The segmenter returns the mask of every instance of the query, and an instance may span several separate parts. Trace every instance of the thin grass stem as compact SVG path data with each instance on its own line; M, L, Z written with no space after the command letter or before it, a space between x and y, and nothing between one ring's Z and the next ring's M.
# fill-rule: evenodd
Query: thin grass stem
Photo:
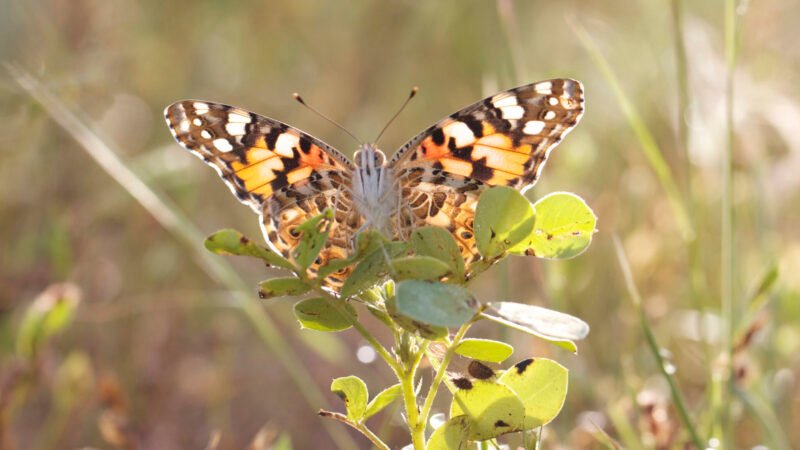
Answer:
M768 403L760 397L751 394L744 390L734 387L734 394L759 422L765 434L772 443L770 447L779 450L790 450L792 447L786 435L780 426L780 421Z
M669 385L672 401L684 426L688 432L691 440L697 450L706 448L696 429L693 421L689 414L681 391L674 376L674 367L671 362L666 361L662 355L660 347L644 312L642 299L635 284L628 260L619 238L615 234L614 239L614 245L621 271L628 291L638 315L648 348L653 356L662 375Z
M724 11L724 30L726 65L725 107L727 144L723 153L721 172L722 184L721 215L721 245L720 258L721 280L720 293L723 324L722 350L724 357L724 373L720 375L720 382L725 386L721 391L721 414L720 421L722 434L721 438L722 448L733 447L732 422L730 403L732 399L735 377L733 373L734 333L736 326L735 308L733 296L734 271L733 260L734 242L733 179L733 155L735 142L734 121L734 97L735 91L734 78L737 56L737 0L726 0Z
M580 26L576 24L571 24L574 32L610 86L623 113L638 141L645 157L650 167L654 172L659 182L666 193L679 230L683 238L687 241L693 239L695 234L685 205L670 168L664 159L663 154L654 137L623 88L610 64L602 54L588 33Z

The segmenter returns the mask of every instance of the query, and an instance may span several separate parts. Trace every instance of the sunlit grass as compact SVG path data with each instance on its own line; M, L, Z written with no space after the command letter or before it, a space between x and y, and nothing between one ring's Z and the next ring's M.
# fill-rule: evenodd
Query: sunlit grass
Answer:
M73 137L112 178L147 210L166 229L200 260L208 273L229 289L234 301L231 306L237 308L255 329L264 344L291 375L291 379L296 383L309 407L313 409L328 404L325 396L309 375L309 371L290 349L288 343L280 333L272 318L243 290L246 285L243 280L229 265L218 258L214 258L199 244L204 239L197 228L174 206L162 198L124 163L111 148L58 99L29 74L14 66L7 64L6 68L23 89L45 109L54 121ZM339 428L327 423L323 424L337 444L343 448L355 446L351 438Z

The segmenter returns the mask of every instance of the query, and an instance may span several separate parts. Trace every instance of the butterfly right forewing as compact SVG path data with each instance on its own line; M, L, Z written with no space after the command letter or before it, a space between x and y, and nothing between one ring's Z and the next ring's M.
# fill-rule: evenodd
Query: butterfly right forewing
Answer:
M390 165L398 179L406 206L400 208L397 224L399 237L407 235L409 229L427 225L443 226L452 233L468 266L479 258L473 234L472 222L479 196L487 187L502 185L525 191L534 185L551 151L577 124L585 110L582 83L569 79L553 79L514 88L486 98L462 109L435 124L404 145L391 160Z

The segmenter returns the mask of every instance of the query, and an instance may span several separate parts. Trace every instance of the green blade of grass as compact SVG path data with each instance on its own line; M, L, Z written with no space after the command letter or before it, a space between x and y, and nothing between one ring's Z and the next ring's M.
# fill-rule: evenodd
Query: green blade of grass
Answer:
M572 23L572 28L586 50L610 86L623 113L638 141L649 165L656 175L662 187L666 193L678 227L684 240L690 241L694 239L694 233L688 213L670 168L664 159L663 154L654 137L621 85L610 64L602 54L586 31L580 26Z
M683 0L672 0L671 5L675 58L676 65L675 70L678 98L676 123L678 136L677 136L680 147L680 156L682 160L682 175L681 180L684 185L685 198L688 205L692 198L691 179L691 164L688 150L689 132L688 123L684 116L689 108L689 95L687 61L686 47L683 34Z
M661 353L661 349L646 317L642 305L642 300L634 281L628 260L619 238L615 235L613 239L615 251L617 255L620 268L628 291L639 318L648 348L653 356L662 375L669 385L670 392L673 403L684 426L689 434L690 438L697 449L702 449L706 448L695 427L693 420L690 416L686 407L683 395L678 386L671 363L665 361Z
M721 274L720 281L721 313L723 320L722 352L725 356L724 372L717 377L721 386L720 404L714 405L714 411L718 411L721 448L734 447L732 419L730 405L733 395L735 378L733 361L735 349L734 335L737 321L733 296L734 282L733 249L734 229L733 193L733 153L735 141L734 122L734 73L737 57L737 0L726 0L724 10L724 31L726 66L725 106L727 143L721 159L722 197L721 201L720 264Z
M259 303L240 289L245 283L229 264L222 259L205 250L202 244L204 236L179 210L157 194L118 157L116 152L94 132L91 128L35 78L17 66L5 63L6 68L18 85L40 104L48 115L70 135L95 161L104 170L116 181L168 231L178 240L194 251L201 266L207 274L228 288L234 300L233 304L253 326L262 341L283 365L306 401L314 410L328 405L326 398L310 376L309 371L291 351L288 343L278 332L276 326ZM331 422L323 421L323 425L340 448L357 448L356 444L344 430Z
M768 403L761 397L750 393L738 387L734 387L734 393L737 397L758 421L765 433L771 443L770 448L778 450L790 450L792 447L780 425L780 421Z

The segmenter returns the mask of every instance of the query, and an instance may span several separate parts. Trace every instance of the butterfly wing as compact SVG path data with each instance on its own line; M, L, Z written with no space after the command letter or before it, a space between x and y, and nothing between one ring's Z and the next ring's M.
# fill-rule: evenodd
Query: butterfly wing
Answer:
M214 168L240 201L254 209L261 217L262 229L268 242L274 250L290 259L299 241L295 227L330 207L335 212L327 247L322 250L319 261L311 267L312 272L331 258L345 257L349 243L348 238L360 224L352 212L348 195L353 166L344 155L325 143L297 129L280 122L235 107L204 101L187 100L174 103L165 109L166 121L177 142Z
M403 146L389 162L399 180L405 205L398 217L397 227L402 230L425 225L433 225L447 227L454 235L468 264L479 257L475 246L472 223L479 194L488 187L500 185L513 187L523 192L534 185L552 149L575 127L584 111L584 97L581 82L569 79L553 79L510 89L466 107L432 126Z

